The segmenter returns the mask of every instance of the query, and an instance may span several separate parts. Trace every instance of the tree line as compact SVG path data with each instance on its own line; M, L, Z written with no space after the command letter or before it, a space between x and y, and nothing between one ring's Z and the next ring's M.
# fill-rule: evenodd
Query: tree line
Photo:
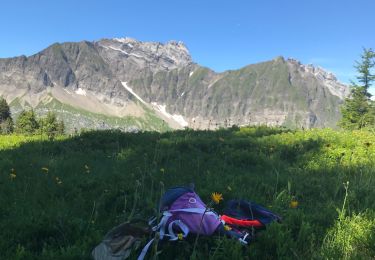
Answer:
M18 117L15 123L14 122L11 113L10 108L7 102L4 98L0 98L0 134L9 134L13 133L30 135L41 134L46 134L49 139L54 139L56 135L60 135L64 134L65 130L64 120L58 120L55 113L49 112L43 117L38 117L32 109L28 110L23 110Z

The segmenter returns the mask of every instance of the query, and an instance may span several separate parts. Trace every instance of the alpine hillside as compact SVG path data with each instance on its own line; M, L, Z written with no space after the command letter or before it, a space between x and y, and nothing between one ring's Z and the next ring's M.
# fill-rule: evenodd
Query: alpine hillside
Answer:
M34 55L0 59L0 93L10 104L14 117L24 108L33 108L39 115L53 110L66 124L68 129L93 128L97 129L118 128L128 131L139 129L157 130L176 129L186 127L207 129L236 125L283 125L289 127L335 127L340 117L339 107L349 92L348 86L340 83L333 74L311 65L303 65L298 60L276 57L275 59L220 73L194 63L186 46L181 42L171 41L166 43L150 42L142 42L129 38L115 38L89 42L78 42L56 43Z

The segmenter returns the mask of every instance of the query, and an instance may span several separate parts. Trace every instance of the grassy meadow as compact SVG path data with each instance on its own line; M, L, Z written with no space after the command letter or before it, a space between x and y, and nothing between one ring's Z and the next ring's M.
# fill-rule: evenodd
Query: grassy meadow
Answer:
M221 192L225 201L214 208L220 213L226 199L249 199L267 207L282 217L284 222L272 224L249 247L241 246L238 242L218 237L199 237L196 259L375 259L375 133L367 131L356 131L352 132L316 129L305 131L292 131L279 128L256 127L240 128L234 127L215 131L192 131L125 133L113 131L88 132L72 137L61 137L51 142L40 136L0 136L0 259L90 259L91 250L99 243L108 230L120 223L135 218L147 219L156 213L156 205L161 195L168 187L194 183L198 194L208 203L211 192ZM172 242L159 246L159 259L190 259L194 242L184 241ZM291 207L291 200L299 202L297 208Z

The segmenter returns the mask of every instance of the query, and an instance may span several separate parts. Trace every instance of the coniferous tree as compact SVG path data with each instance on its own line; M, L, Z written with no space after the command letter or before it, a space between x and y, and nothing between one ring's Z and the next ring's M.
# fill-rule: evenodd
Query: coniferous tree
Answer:
M59 135L63 135L65 132L65 125L63 120L60 120L58 123L57 130L57 134Z
M45 118L42 119L42 129L43 133L47 134L48 139L53 140L57 134L58 132L58 122L55 113L51 112L48 112Z
M367 49L365 48L363 49L363 53L361 56L361 60L360 62L356 61L356 63L355 68L356 68L359 75L357 76L357 80L361 83L363 83L359 86L362 86L366 92L365 94L370 94L367 92L369 88L375 80L375 75L372 71L375 65L375 53L371 48ZM371 94L367 96L371 97Z
M52 140L58 135L63 135L65 131L65 126L63 120L58 121L57 118L56 114L52 112L48 112L46 116L45 117L40 119L39 122L40 133L42 134L46 134L48 138L48 139Z
M374 126L375 124L375 107L373 101L370 100L371 95L368 91L372 84L375 80L375 75L373 74L373 70L375 65L374 58L375 58L375 54L373 50L364 48L363 53L361 56L361 62L356 61L355 67L358 73L357 79L361 85L356 84L352 83L350 96L346 98L344 104L341 108L342 118L339 123L340 126L345 129L361 129L365 127Z
M9 134L13 132L13 121L11 115L10 108L8 104L4 98L0 98L0 133Z
M37 121L34 111L32 110L27 111L23 110L20 114L16 122L16 131L17 133L26 134L35 134L39 128L39 124Z
M1 123L7 119L7 118L11 117L11 115L9 106L4 98L0 98L0 123Z
M364 90L364 88L360 86L354 86L351 91L350 97L346 98L344 104L341 108L342 118L339 124L342 128L352 130L356 129L360 129L373 124L373 119L371 118L372 110L370 105L370 101L367 95L368 92Z

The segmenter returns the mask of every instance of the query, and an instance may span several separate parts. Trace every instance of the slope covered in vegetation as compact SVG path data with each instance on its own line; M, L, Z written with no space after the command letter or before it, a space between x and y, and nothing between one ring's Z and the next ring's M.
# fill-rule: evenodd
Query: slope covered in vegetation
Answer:
M258 258L263 259L338 258L367 259L375 256L375 167L375 134L366 131L346 132L336 132L328 129L291 132L282 128L236 128L214 131L193 131L189 130L162 133L150 132L128 134L117 132L89 132L75 137L46 141L38 137L0 136L0 249L3 259L90 259L90 252L112 226L136 217L147 218L153 215L160 196L168 187L194 183L198 194L207 202L211 192L221 192L225 200L236 198L248 199L262 204L283 217L283 223L271 225L251 246L244 247L235 241L218 238L200 238L197 255L200 259L209 256L213 259L225 259ZM178 258L187 259L191 254L193 244L189 241L181 241L159 247L161 251L160 259ZM291 200L298 201L298 208L290 207ZM216 209L219 213L223 205L219 204Z

